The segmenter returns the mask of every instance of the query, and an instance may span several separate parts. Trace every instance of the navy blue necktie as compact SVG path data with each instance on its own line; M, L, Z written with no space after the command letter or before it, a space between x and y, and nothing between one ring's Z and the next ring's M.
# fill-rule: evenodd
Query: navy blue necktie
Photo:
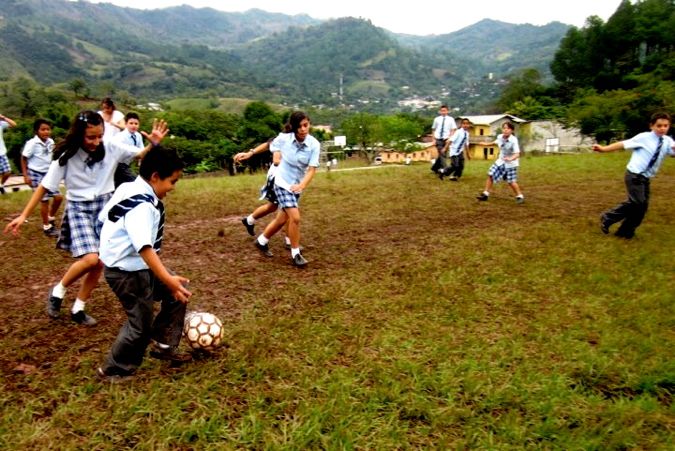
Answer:
M467 137L467 132L463 133L463 137L459 145L458 149L460 153L460 156L463 152L463 146L465 142Z
M134 208L144 202L148 202L154 205L154 198L147 194L137 194L121 201L112 207L108 213L108 219L113 222L116 222ZM160 211L160 216L156 238L153 247L158 253L160 250L163 237L163 230L165 218L165 213L163 203L159 200L156 208Z
M442 122L440 130L439 139L443 139L444 127L445 116L443 116L442 121Z
M654 165L658 159L662 145L663 145L663 138L662 135L659 139L658 143L657 148L650 161L649 162L645 172L648 172Z
M136 145L137 147L138 142L137 144L137 139L135 135L136 134L132 134L130 135L133 141L135 147Z

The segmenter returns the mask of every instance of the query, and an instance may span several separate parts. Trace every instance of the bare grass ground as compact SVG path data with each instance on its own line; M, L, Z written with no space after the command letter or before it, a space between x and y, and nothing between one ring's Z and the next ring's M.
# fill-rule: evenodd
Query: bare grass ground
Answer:
M50 285L56 283L71 259L52 249L53 242L41 235L37 211L19 239L2 236L0 352L0 449L71 449L398 448L623 448L668 449L673 447L675 288L673 254L675 165L669 160L652 184L652 205L635 241L601 235L597 222L600 212L624 199L623 175L627 154L524 158L520 175L527 202L519 207L504 184L487 203L476 202L489 162L471 161L461 182L439 181L425 165L319 174L302 200L304 254L311 264L302 271L294 268L279 236L271 242L274 258L261 257L238 220L253 209L263 175L182 180L168 199L164 259L170 267L191 279L192 308L216 313L227 326L227 345L212 357L175 370L147 358L134 380L120 387L99 383L93 375L125 318L105 283L96 290L88 311L100 321L93 330L46 318L44 303ZM6 220L21 209L30 192L0 198L0 217ZM70 289L65 304L69 307L76 289Z

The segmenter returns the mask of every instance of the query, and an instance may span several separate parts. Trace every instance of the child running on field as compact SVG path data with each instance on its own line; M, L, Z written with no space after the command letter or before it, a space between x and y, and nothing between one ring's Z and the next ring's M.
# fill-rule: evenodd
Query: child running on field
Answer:
M135 181L121 185L99 215L99 219L102 223L100 247L100 258L105 266L104 275L108 284L119 300L127 315L127 320L120 330L104 364L97 369L98 376L106 380L132 375L141 364L150 341L154 340L154 346L150 353L152 357L177 363L182 363L191 360L191 355L177 353L185 316L187 300L192 295L185 287L189 279L170 273L164 265L159 256L162 241L165 215L162 200L175 186L182 174L184 164L175 151L157 146L148 151L140 166L140 176ZM154 301L161 301L161 308L158 314L153 316Z
M54 146L54 142L51 136L51 123L45 119L38 119L34 121L33 129L35 136L26 142L22 152L21 163L24 182L35 190L39 185L46 174L52 161ZM63 197L59 190L54 191L47 191L41 200L40 205L40 210L43 226L43 233L49 237L58 237L59 233L55 225L55 216L62 202ZM52 203L50 208L49 201L51 197Z
M490 167L484 191L476 198L480 201L486 201L489 199L490 191L494 183L498 183L501 179L505 179L516 195L516 202L520 204L524 203L524 197L517 182L517 178L520 152L518 140L513 134L514 126L511 122L505 122L502 126L502 134L498 135L495 141L491 142L482 142L478 145L487 146L497 144L500 150L499 156L495 163Z
M599 152L610 152L622 149L629 149L633 151L626 169L624 180L628 196L624 202L603 213L600 218L600 227L603 234L608 234L612 224L622 222L615 234L619 238L632 239L637 228L641 223L648 209L650 193L650 181L657 173L666 155L675 155L675 144L672 138L667 134L671 124L671 118L669 114L663 112L652 115L650 122L650 132L643 132L630 139L605 146L594 144L593 150Z
M53 318L58 318L62 302L67 288L82 277L83 281L71 310L71 319L79 324L94 326L97 320L85 313L85 305L97 284L103 268L98 256L100 226L97 215L113 194L113 175L118 163L141 157L151 146L142 149L111 141L103 141L103 120L99 114L93 111L81 111L75 118L64 140L55 147L54 156L46 175L38 186L21 214L5 227L5 233L10 231L17 236L21 226L47 191L56 191L61 181L65 182L67 203L61 226L61 231L57 246L70 252L78 260L70 266L59 283L50 290L47 301L46 313ZM151 134L143 133L152 144L158 145L168 131L165 121L154 121Z
M310 119L304 112L297 111L292 113L289 119L291 133L282 133L271 143L270 148L274 153L273 158L273 164L279 165L274 178L274 189L278 203L282 210L278 212L274 221L267 225L263 233L259 235L255 242L256 247L266 256L273 256L268 246L270 238L276 233L288 222L288 233L291 243L291 257L293 265L300 267L307 265L307 261L300 252L300 232L299 228L300 220L300 212L298 202L301 194L307 187L313 178L319 163L320 143L309 134L310 126Z

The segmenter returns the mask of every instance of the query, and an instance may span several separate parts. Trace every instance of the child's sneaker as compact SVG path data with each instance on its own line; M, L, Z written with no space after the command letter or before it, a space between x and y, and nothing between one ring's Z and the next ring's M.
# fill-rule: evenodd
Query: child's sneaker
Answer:
M55 319L59 318L60 314L60 309L63 299L57 297L53 295L53 289L49 291L48 299L46 305L46 311L49 317Z
M516 199L516 203L519 204L523 204L524 202L524 197L522 196L517 196Z
M71 319L78 324L88 326L93 326L97 324L97 320L90 316L85 313L83 309L75 313L71 313Z
M57 231L56 227L52 226L51 227L47 229L43 229L43 231L44 235L51 238L55 238L59 236L59 232Z
M484 193L481 193L480 195L475 198L480 201L487 201L489 198L489 196Z
M132 374L121 374L117 373L113 374L105 371L102 367L98 367L96 371L96 376L102 381L113 383L118 383L126 381L132 378Z
M150 352L150 356L157 359L162 360L169 361L174 364L181 364L186 363L192 360L192 356L187 353L179 353L176 347L171 347L163 348L156 344L154 344Z
M246 217L245 217L241 219L242 224L244 225L249 235L254 236L255 236L255 230L254 232L255 226L254 224L249 224Z

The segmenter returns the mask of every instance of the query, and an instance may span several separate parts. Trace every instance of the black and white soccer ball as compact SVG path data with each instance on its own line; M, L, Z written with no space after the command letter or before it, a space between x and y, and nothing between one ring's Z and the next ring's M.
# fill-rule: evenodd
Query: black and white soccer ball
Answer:
M183 331L183 335L189 347L196 350L211 351L217 348L222 344L224 336L224 329L221 320L213 314L206 312L189 312L185 317Z

